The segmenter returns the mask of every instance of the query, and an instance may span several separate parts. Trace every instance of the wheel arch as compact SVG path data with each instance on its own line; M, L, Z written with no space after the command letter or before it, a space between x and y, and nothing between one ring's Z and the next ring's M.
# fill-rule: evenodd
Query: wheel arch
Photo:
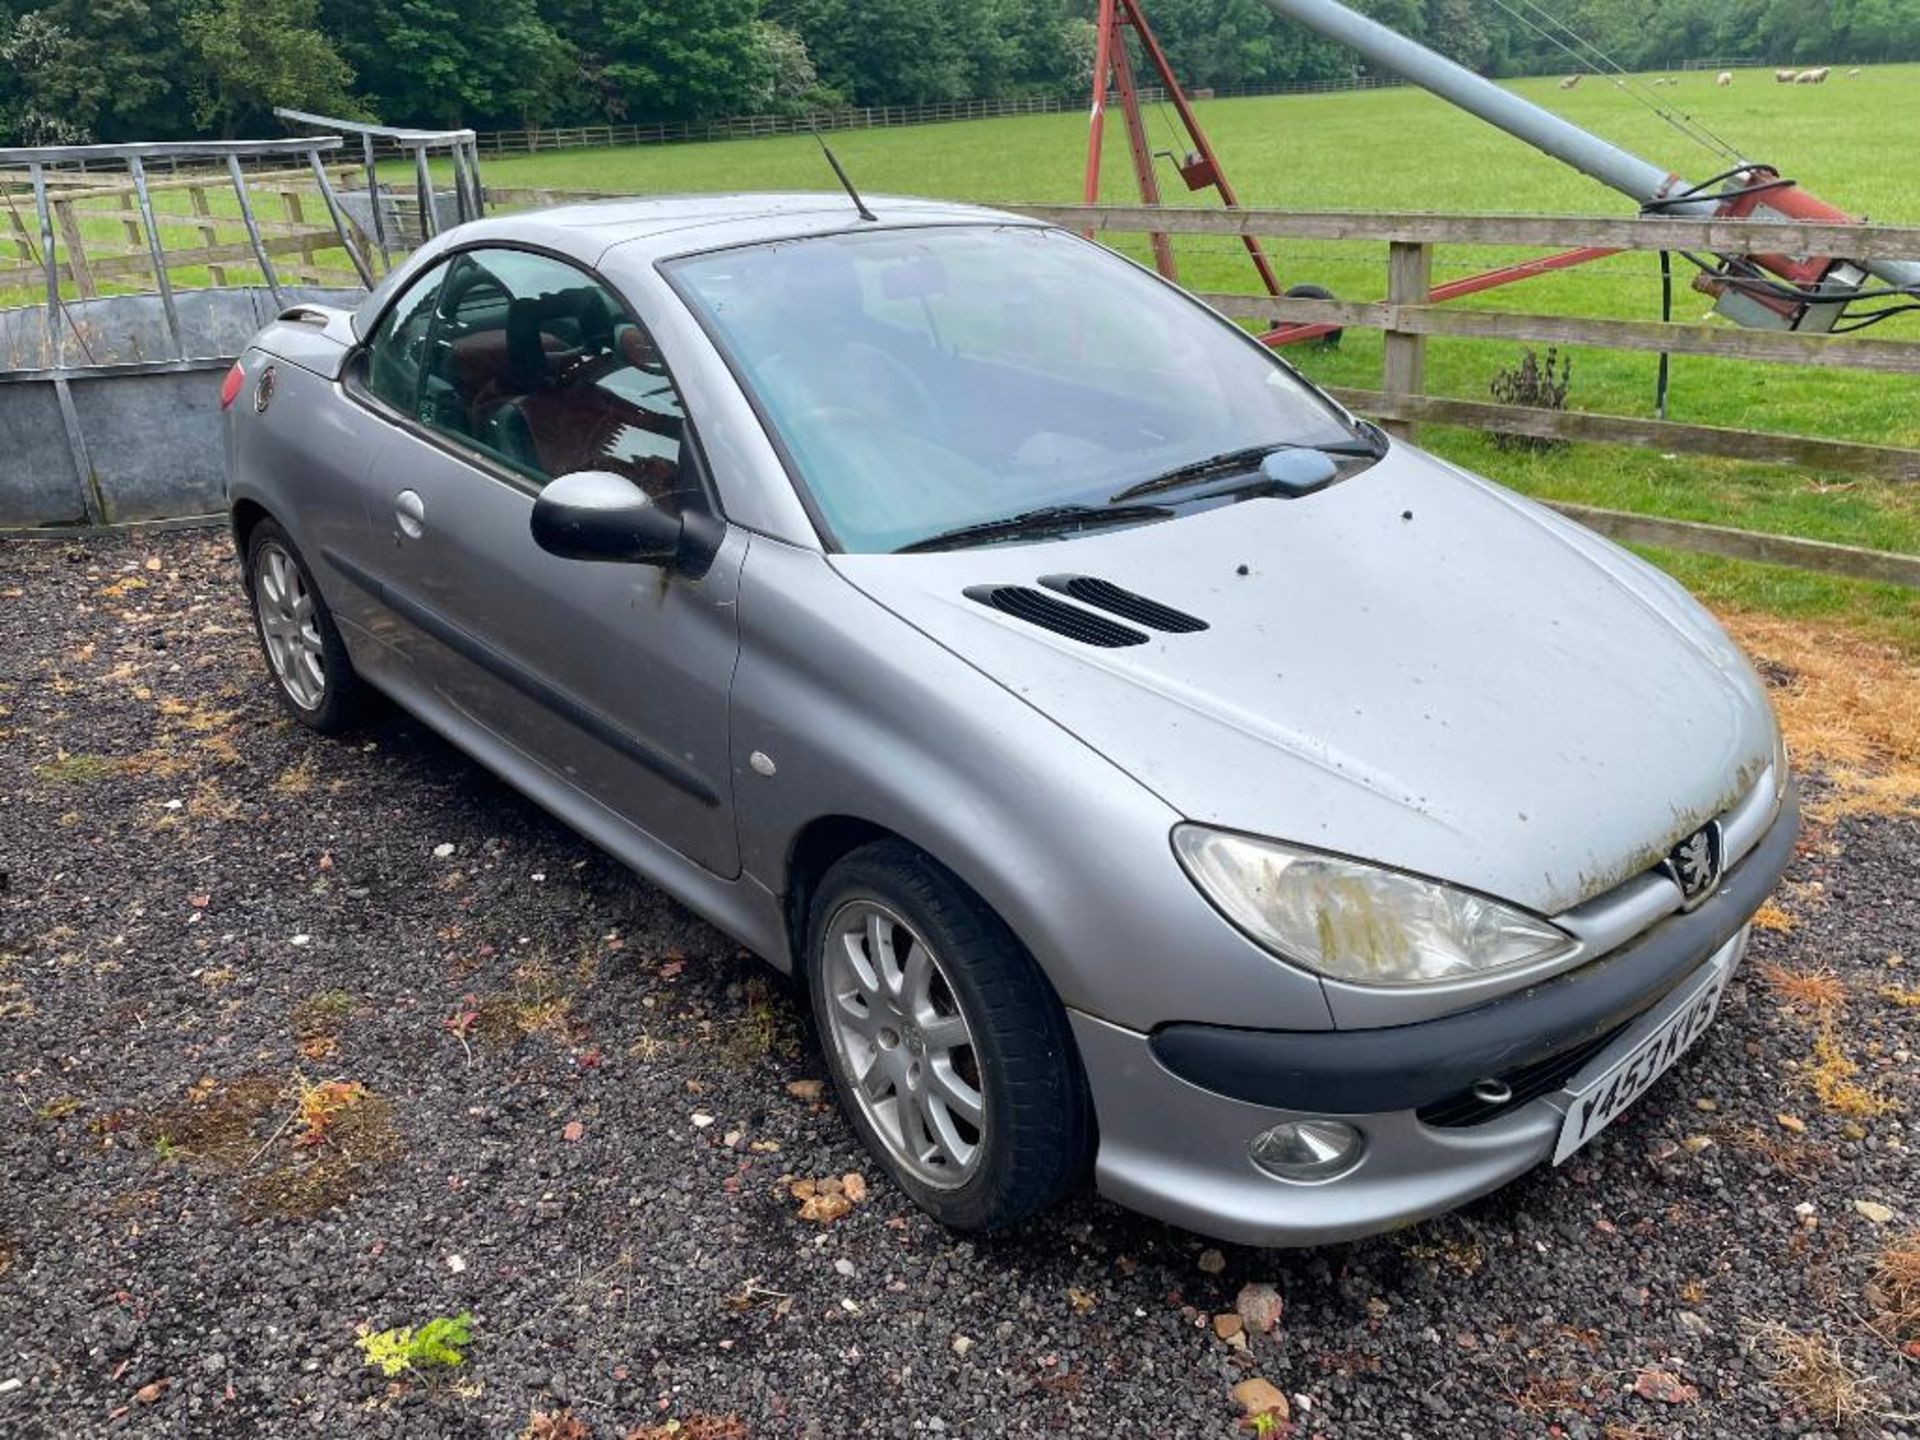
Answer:
M257 500L243 497L234 501L230 510L230 523L237 553L244 565L251 536L261 521L272 518L271 512Z
M865 845L884 840L899 840L938 860L923 844L880 823L850 814L826 814L811 819L797 831L788 847L784 878L782 908L792 972L797 981L804 982L807 959L806 942L812 900L822 879L837 861ZM803 982L796 988L805 996Z

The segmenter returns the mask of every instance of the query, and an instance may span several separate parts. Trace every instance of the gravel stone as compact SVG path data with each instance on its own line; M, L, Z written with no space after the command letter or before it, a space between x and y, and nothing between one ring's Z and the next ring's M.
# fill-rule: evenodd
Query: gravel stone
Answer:
M1588 1149L1445 1218L1362 1243L1272 1254L1207 1243L1084 1194L1015 1233L965 1240L933 1226L871 1163L823 1090L792 991L770 970L405 717L388 711L345 740L319 740L287 721L269 693L225 535L207 531L0 545L0 1054L9 1118L0 1125L0 1436L509 1438L564 1402L603 1440L647 1426L733 1414L753 1437L1245 1435L1232 1389L1258 1371L1289 1395L1301 1435L1376 1437L1673 1434L1729 1440L1832 1433L1746 1349L1752 1324L1773 1318L1826 1341L1876 1396L1862 1434L1913 1437L1920 1369L1861 1323L1878 1247L1902 1228L1866 1218L1854 1200L1910 1211L1917 1014L1882 998L1920 958L1920 822L1856 816L1808 837L1781 898L1794 927L1761 932L1704 1040ZM331 1151L294 1145L296 1080L356 1083L389 1111L393 1144L293 1215L260 1209L263 1179ZM1832 968L1851 995L1840 1039L1888 1113L1855 1118L1824 1110L1807 1079L1818 1027L1781 1006L1762 976L1773 965ZM469 1362L459 1370L389 1382L364 1366L358 1333L471 1312ZM1214 1336L1249 1276L1285 1297L1285 1321L1241 1353ZM849 1212L826 1224L799 1219L794 1180L858 1172L869 1181Z

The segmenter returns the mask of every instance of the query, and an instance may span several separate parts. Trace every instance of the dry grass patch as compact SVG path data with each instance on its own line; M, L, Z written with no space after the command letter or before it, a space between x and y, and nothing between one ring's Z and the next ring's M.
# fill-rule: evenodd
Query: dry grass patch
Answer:
M1785 677L1770 694L1798 764L1817 766L1833 789L1809 802L1809 816L1822 822L1853 814L1920 815L1920 667L1895 648L1842 626L1813 624L1749 612L1734 612L1721 617L1737 642L1773 675Z
M350 992L333 989L310 994L294 1006L289 1018L289 1030L302 1056L310 1060L325 1059L337 1051L340 1036L346 1022L358 1005L358 998Z
M1820 1336L1799 1334L1778 1321L1749 1326L1745 1343L1772 1385L1820 1420L1838 1427L1849 1426L1878 1412L1878 1393L1872 1380L1854 1370L1831 1342Z
M1888 1322L1898 1336L1920 1334L1920 1231L1911 1231L1886 1245L1880 1252L1872 1282L1873 1298Z
M1760 976L1783 1006L1787 1009L1809 1014L1828 1014L1839 1010L1846 1004L1847 992L1844 981L1828 966L1805 969L1782 965L1766 965L1759 970Z
M1855 1081L1860 1068L1845 1052L1835 1024L1830 1016L1816 1037L1813 1060L1806 1073L1808 1081L1821 1105L1831 1113L1862 1119L1889 1113L1900 1108L1893 1100Z
M272 789L277 793L290 796L307 794L313 789L316 776L317 756L316 752L309 752L296 763L285 770L272 782Z
M791 1058L801 1053L802 1039L798 1017L792 1005L763 977L755 976L744 981L742 1010L729 1020L718 1022L701 1021L702 1032L718 1030L717 1048L721 1056L731 1064L747 1069L765 1059L780 1057Z
M161 1109L144 1125L143 1139L164 1156L195 1159L224 1170L242 1165L259 1147L266 1134L254 1132L277 1111L286 1088L283 1082L268 1075L246 1074L226 1083L207 1077L191 1086L183 1103Z
M81 753L72 754L62 751L54 760L36 768L36 776L45 783L62 785L85 784L107 779L120 773L126 766L125 758Z
M365 1191L401 1148L391 1103L356 1084L332 1081L316 1085L298 1080L291 1085L267 1074L250 1074L225 1083L208 1076L190 1087L184 1100L153 1115L143 1127L144 1138L163 1158L185 1160L238 1181L233 1200L243 1218L309 1218L343 1204Z
M721 1415L694 1413L683 1419L670 1419L658 1425L641 1427L629 1433L625 1440L749 1440L750 1433L743 1422L734 1414Z
M550 962L543 957L527 961L513 971L513 989L469 998L452 1028L464 1036L469 1034L494 1051L509 1049L528 1038L545 1035L562 1043L571 1043L583 1032L583 1024L573 1012L571 996L565 991Z
M1782 1173L1803 1181L1815 1179L1825 1173L1833 1157L1831 1148L1822 1144L1774 1134L1752 1125L1718 1128L1711 1134L1715 1140L1733 1150L1750 1156ZM1690 1304L1699 1303L1683 1294Z

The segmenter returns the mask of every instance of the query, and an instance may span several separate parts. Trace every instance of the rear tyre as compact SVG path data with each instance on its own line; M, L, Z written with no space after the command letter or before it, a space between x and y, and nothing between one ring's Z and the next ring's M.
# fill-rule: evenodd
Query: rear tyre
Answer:
M843 858L823 877L810 910L806 982L821 1042L842 1105L870 1152L918 1205L948 1227L989 1232L1023 1221L1057 1201L1083 1178L1092 1142L1091 1105L1064 1009L1031 957L993 911L949 872L909 844L894 839L866 845Z
M305 562L284 529L271 519L262 519L249 534L246 555L247 588L262 652L277 695L294 720L317 732L331 734L348 727L362 712L366 690L354 671L336 625Z

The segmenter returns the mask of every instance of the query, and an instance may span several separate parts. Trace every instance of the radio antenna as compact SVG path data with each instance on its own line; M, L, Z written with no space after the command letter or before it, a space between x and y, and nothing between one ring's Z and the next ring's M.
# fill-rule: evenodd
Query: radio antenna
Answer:
M869 209L841 164L820 133L816 124L811 131L840 184L854 205L857 212L863 221L878 223L878 217Z

